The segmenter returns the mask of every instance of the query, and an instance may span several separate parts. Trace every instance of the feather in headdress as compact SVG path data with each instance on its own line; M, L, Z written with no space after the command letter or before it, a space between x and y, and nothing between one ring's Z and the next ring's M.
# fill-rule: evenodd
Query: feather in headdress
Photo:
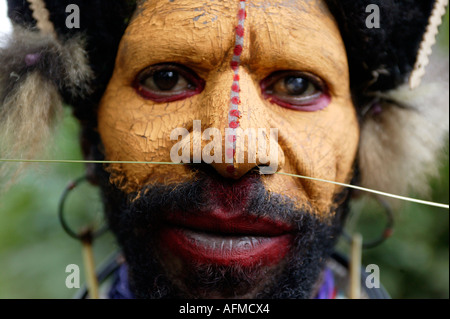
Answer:
M89 93L89 84L93 75L88 63L83 40L79 35L64 41L58 40L44 3L40 0L30 0L33 16L37 21L38 30L14 26L14 30L5 47L0 48L0 154L1 158L12 158L29 159L35 156L44 149L61 114L63 101L59 91L63 90L75 98ZM0 166L0 171L5 175L6 169Z

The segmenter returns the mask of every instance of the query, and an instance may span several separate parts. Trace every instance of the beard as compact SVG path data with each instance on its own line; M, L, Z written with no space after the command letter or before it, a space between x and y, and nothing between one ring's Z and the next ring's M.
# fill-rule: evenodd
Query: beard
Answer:
M98 173L108 223L122 249L128 270L129 288L136 298L154 299L173 298L250 298L301 299L312 298L318 280L327 260L331 255L337 240L342 230L343 223L348 212L348 190L344 190L334 198L334 204L326 214L315 212L307 204L300 206L288 197L268 192L265 188L258 172L250 172L238 182L223 178L211 168L203 166L196 170L196 177L191 182L167 185L147 185L138 192L127 195L109 182L109 174L102 170ZM191 262L185 263L175 271L171 270L163 256L165 248L158 235L164 223L165 217L172 212L181 212L183 218L188 218L206 210L212 210L216 205L242 211L257 218L269 218L294 225L292 241L287 254L276 266L268 268L261 263L242 265L238 262L225 265L211 262Z

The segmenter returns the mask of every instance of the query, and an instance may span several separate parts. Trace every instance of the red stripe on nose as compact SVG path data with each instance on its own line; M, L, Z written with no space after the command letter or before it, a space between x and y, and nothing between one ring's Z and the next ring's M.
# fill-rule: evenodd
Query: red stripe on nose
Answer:
M237 121L233 121L229 123L230 128L231 128L235 129L239 127L239 122Z
M240 113L239 110L231 110L229 114L232 116L236 117L240 117Z
M236 31L236 43L233 52L233 58L229 65L234 72L233 78L233 82L231 89L231 101L230 105L231 109L229 112L230 119L229 120L229 128L235 129L239 127L239 119L235 120L231 119L234 117L240 118L241 114L237 107L241 102L239 93L241 92L239 83L240 79L239 74L240 57L243 51L243 45L237 43L243 43L244 29L244 23L246 16L245 4L245 0L240 0L240 4L238 14L238 18L239 22L235 29ZM228 158L234 157L236 153L236 144L235 146L236 139L236 135L232 135L228 137L229 143L233 143L232 148L228 150L226 154ZM231 175L235 174L235 169L234 165L228 165L226 169L227 173Z

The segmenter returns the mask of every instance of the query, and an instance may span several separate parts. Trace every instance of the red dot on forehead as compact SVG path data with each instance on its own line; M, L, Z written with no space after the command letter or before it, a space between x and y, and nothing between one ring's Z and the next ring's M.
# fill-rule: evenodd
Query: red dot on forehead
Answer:
M240 98L236 96L231 99L232 104L233 104L237 105L241 103L240 99L238 99Z
M239 37L243 37L244 35L244 27L240 25L239 24L236 28L236 33Z
M235 29L236 35L235 45L233 51L233 57L230 63L230 67L234 72L233 79L233 83L231 87L231 103L230 107L233 108L228 112L231 117L228 124L230 128L235 129L240 126L239 119L241 115L240 111L237 108L241 102L240 97L240 87L239 83L240 79L239 74L240 57L243 51L243 46L244 26L244 21L246 17L245 4L245 0L241 0L241 4L242 3L238 12L238 18L239 22ZM233 144L231 149L227 150L226 155L229 159L230 158L234 157L236 150ZM232 174L236 171L233 165L229 165L226 169L229 174ZM233 143L236 142L236 137L237 136L233 135L228 137L229 142ZM233 117L239 118L233 121Z
M230 111L230 115L235 117L239 117L240 116L240 112L237 110L234 109Z
M241 55L243 49L241 45L236 45L234 49L234 55L238 56Z
M238 17L241 21L242 20L246 18L246 13L245 9L240 9L238 13Z

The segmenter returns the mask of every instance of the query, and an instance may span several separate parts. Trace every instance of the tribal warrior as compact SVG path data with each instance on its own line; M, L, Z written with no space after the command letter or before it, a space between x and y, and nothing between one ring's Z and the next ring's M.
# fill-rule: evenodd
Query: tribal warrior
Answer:
M278 0L216 1L166 0L129 1L123 0L8 0L10 17L14 24L14 32L8 46L0 51L0 119L4 141L11 142L5 154L35 154L42 137L49 134L63 103L71 106L82 127L81 146L86 160L172 163L171 151L177 143L182 143L181 152L188 155L181 165L134 163L87 164L88 180L101 188L108 224L121 247L125 261L119 272L119 283L126 291L113 287L109 297L162 298L331 298L332 294L320 294L331 277L327 267L346 218L351 193L347 187L280 174L285 173L362 186L403 195L433 171L435 159L448 129L448 108L435 100L443 94L438 83L418 85L427 56L432 29L440 23L439 10L446 8L442 1L318 0L282 1ZM270 150L257 151L252 161L251 140L239 145L239 131L267 133L255 135L255 145L270 145ZM380 9L380 27L368 27L366 9L372 3ZM71 11L66 8L74 3L80 15L78 27L67 23ZM196 135L195 124L199 122L201 132L221 132L220 139ZM196 150L202 150L203 160L195 159ZM269 167L275 167L276 174L264 174ZM184 133L171 138L178 127Z

